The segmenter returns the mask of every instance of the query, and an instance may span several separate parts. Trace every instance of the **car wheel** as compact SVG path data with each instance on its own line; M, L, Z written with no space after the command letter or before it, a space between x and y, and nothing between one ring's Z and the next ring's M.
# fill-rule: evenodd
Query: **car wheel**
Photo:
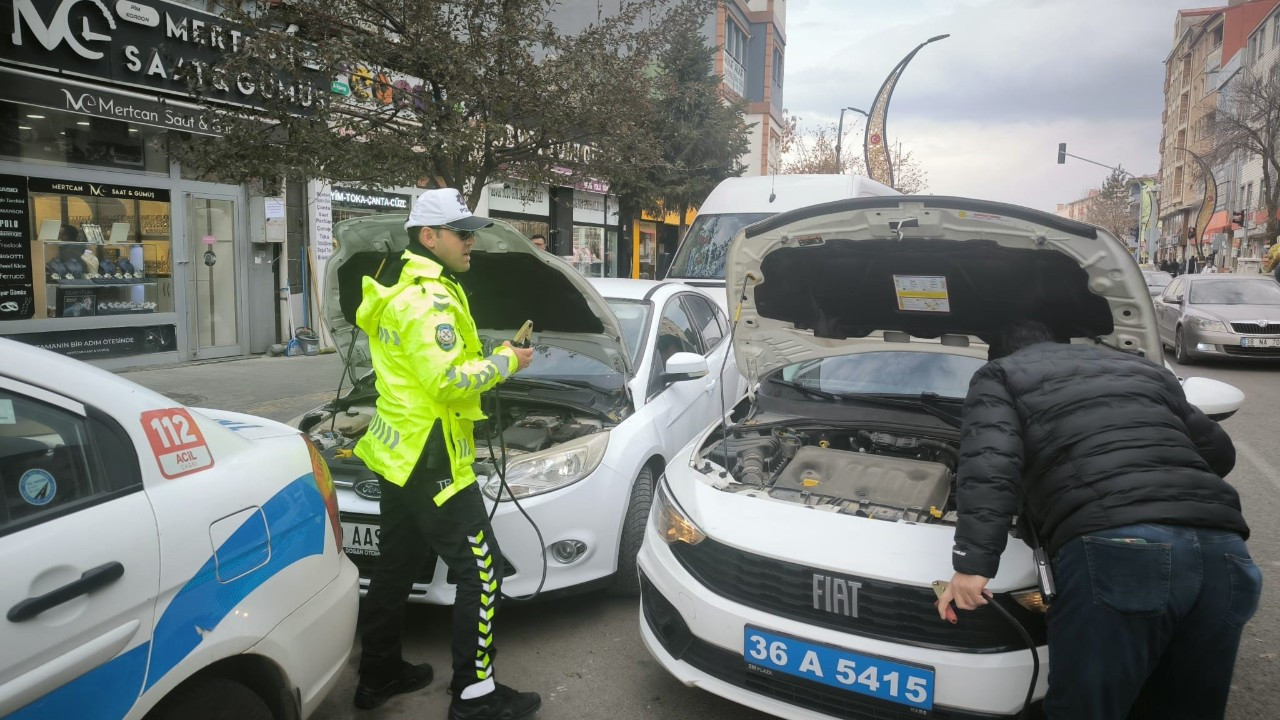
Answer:
M147 720L273 720L272 712L264 700L247 686L229 679L218 677L207 677L191 681L176 689L159 703L147 716Z
M633 597L639 595L639 580L637 566L637 556L642 543L652 501L653 489L653 469L649 465L640 471L632 488L628 507L626 511L619 547L618 569L608 589L611 595Z
M1191 356L1186 346L1185 336L1182 328L1178 327L1176 331L1175 342L1175 358L1178 363L1184 365L1193 365L1195 361Z

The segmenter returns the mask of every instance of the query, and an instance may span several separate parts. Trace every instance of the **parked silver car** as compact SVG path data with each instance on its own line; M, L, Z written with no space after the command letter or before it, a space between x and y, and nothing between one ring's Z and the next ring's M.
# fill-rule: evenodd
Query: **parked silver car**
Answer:
M1154 270L1143 270L1143 275L1147 285L1149 292L1153 298L1157 298L1163 293L1165 289L1174 279L1170 273L1164 271Z
M1183 275L1173 280L1154 302L1162 344L1173 347L1178 363L1185 364L1209 357L1280 359L1280 285L1269 276L1218 274Z

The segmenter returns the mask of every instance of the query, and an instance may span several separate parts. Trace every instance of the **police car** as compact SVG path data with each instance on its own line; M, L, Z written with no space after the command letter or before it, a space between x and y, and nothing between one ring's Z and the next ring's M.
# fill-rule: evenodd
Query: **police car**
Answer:
M712 298L695 288L681 284L629 279L587 279L561 258L537 249L509 224L497 222L476 234L469 271L459 275L483 342L493 345L513 337L526 320L533 320L534 363L485 394L483 404L488 419L475 425L478 483L494 513L493 525L505 558L503 591L513 597L606 587L621 595L638 593L635 559L642 539L655 480L673 456L704 427L736 403L740 377L729 348L728 319ZM360 302L360 281L407 247L403 214L350 219L334 226L339 249L329 260L326 272L325 321L355 383L347 393L294 421L320 447L333 472L348 551L366 584L378 562L380 514L377 478L351 450L373 419L378 394L369 359L367 338L350 322ZM452 604L455 580L443 561L429 555L409 594L412 602ZM506 490L496 471L505 466Z
M970 376L988 360L987 339L1008 321L1034 316L1079 342L1097 342L1163 362L1154 309L1142 274L1121 243L1103 230L1025 208L960 198L892 196L838 201L784 213L739 231L728 250L727 279L731 304L743 298L734 344L739 367L755 387L754 397L737 408L731 427L711 426L670 463L657 489L641 555L641 634L650 653L680 681L784 718L992 718L1035 717L1048 680L1045 613L1029 548L1021 541L1010 542L989 588L993 602L948 624L937 617L934 581L950 579L960 415ZM1202 377L1183 381L1187 398L1216 420L1233 414L1244 398L1236 388Z
M8 718L305 718L316 709L345 667L353 641L358 601L357 570L343 554L335 495L327 468L307 439L289 426L245 415L183 407L147 389L79 361L0 338L0 542L0 704L0 716Z

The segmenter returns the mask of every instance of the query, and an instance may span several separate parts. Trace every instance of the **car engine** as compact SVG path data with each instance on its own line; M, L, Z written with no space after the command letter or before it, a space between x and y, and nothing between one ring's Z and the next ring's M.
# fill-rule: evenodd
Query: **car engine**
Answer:
M729 481L716 486L728 492L763 493L776 500L791 502L822 510L890 521L955 523L954 494L955 468L959 456L953 443L938 439L859 430L798 430L781 426L766 430L738 430L725 438L716 439L701 452L703 473ZM718 472L710 463L718 465L727 472Z
M489 459L488 445L491 441L495 455L500 455L504 446L508 458L549 448L575 438L601 431L607 426L600 418L550 404L528 404L513 400L503 404L501 419L491 414L488 420L476 424L474 432L477 447L477 462ZM370 405L354 404L333 416L321 416L308 425L312 438L322 450L353 447L366 430L374 415L375 407ZM490 427L501 428L501 438L497 435L490 436Z

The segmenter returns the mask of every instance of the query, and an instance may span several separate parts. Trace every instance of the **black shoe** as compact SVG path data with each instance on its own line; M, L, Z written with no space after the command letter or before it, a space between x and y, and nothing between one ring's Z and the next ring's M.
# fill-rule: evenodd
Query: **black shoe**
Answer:
M433 668L427 663L416 665L403 663L399 676L389 681L369 682L362 677L356 689L354 704L358 709L370 709L378 707L395 695L416 691L427 686L433 679Z
M537 693L531 692L522 693L504 685L498 684L493 692L473 699L465 700L460 698L461 693L455 693L449 707L449 720L522 720L531 716L541 707L541 698Z

